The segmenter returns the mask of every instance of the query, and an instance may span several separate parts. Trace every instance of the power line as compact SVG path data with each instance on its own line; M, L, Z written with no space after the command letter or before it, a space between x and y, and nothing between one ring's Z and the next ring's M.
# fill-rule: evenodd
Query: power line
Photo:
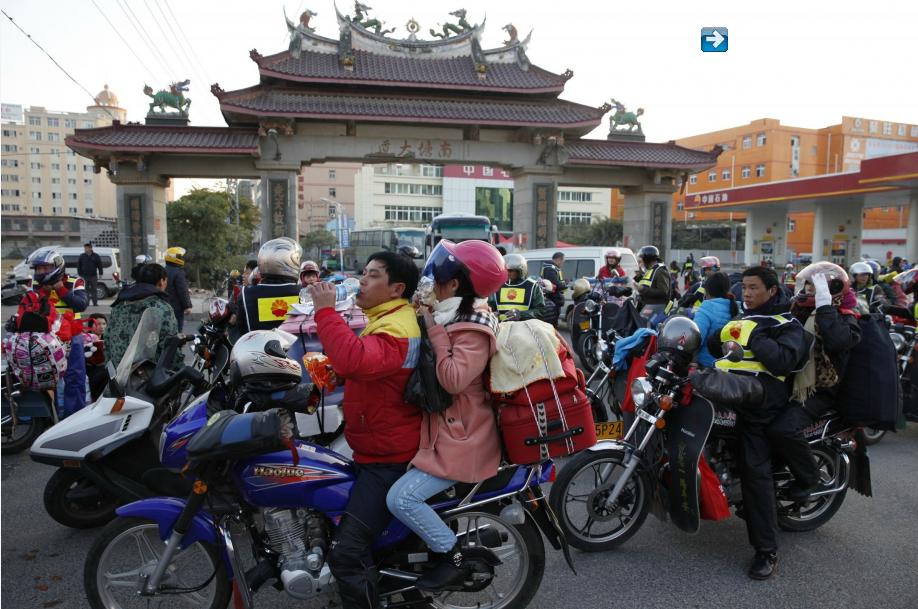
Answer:
M196 79L205 80L202 76L200 72L194 64L189 55L186 51L174 28L164 12L160 4L154 0L154 2L163 20L168 27L173 37L186 60L188 65L194 71Z
M168 0L163 0L169 13L182 35L188 43L188 48L202 70L208 82L213 82L205 66L197 54L187 35L182 28L181 23L176 17L169 4Z
M155 73L139 56L128 42L121 34L106 14L99 6L96 2L96 0L91 0L94 5L99 12L108 23L112 29L142 66L147 73L148 76L155 78Z
M168 40L167 34L149 4L147 0L143 0L146 7L162 37L162 42L167 44L171 49L172 45ZM178 61L179 68L182 69L182 61L175 52L173 48L172 51L175 55L175 57ZM182 74L178 73L174 76L177 79L183 76ZM192 75L184 75L187 76L194 76Z
M87 93L93 101L93 106L97 105L95 96L85 87L80 83L49 54L36 40L14 21L14 20L5 10L0 9L3 15L38 48L71 80L79 87ZM114 120L117 118L106 108L102 106L103 110Z
M122 4L122 0L115 0L121 10L142 41L167 74L175 74L174 70L166 62L164 57L159 53L142 24L138 19L135 24L136 15L130 16L134 14L128 3Z

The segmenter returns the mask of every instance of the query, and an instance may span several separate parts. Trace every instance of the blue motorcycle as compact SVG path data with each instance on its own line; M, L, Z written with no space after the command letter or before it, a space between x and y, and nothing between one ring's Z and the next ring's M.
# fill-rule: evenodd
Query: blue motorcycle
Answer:
M290 414L282 409L239 414L227 410L214 415L200 432L189 438L188 422L180 417L163 432L164 461L189 459L186 476L195 480L187 499L152 498L122 506L89 551L84 570L84 588L93 609L109 609L139 606L187 606L223 609L232 597L235 607L253 608L255 592L268 581L294 599L330 601L337 595L325 554L344 512L355 476L351 462L332 450L295 439ZM462 584L434 595L416 589L415 582L431 565L423 542L395 518L377 541L375 549L383 606L524 608L536 593L544 572L545 556L542 534L570 560L566 542L540 488L552 475L552 462L528 466L504 465L495 477L478 484L458 484L429 501L456 533L467 557L468 575Z

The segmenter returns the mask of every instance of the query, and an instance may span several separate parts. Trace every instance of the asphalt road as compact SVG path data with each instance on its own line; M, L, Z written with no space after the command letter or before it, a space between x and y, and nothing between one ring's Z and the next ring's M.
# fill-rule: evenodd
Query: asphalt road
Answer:
M754 582L744 575L753 551L747 546L744 523L734 517L718 523L703 522L699 535L688 536L650 516L641 530L619 550L601 554L573 553L578 576L568 570L561 556L546 545L548 556L544 579L530 607L541 609L595 608L781 608L918 609L918 425L912 423L906 431L888 435L870 451L874 496L868 499L850 491L842 508L830 522L816 532L800 534L781 533L778 573L770 582ZM21 454L0 459L0 569L0 604L4 609L35 608L87 609L83 590L82 575L86 553L98 531L75 531L57 524L43 511L42 491L53 470ZM291 609L305 606L268 586L256 596L258 607ZM3 308L4 319L13 312Z

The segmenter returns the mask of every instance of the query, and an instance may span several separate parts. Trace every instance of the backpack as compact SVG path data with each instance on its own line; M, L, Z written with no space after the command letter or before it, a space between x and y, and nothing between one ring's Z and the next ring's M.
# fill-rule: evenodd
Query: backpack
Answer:
M573 454L594 445L597 441L591 403L586 395L586 380L582 371L577 368L569 348L563 339L555 332L559 345L556 351L527 324L545 322L530 321L526 322L505 322L501 324L514 324L513 330L527 328L512 339L498 344L498 348L507 350L508 361L519 361L513 349L521 350L521 343L532 341L531 347L545 355L542 359L546 376L510 393L492 393L492 400L498 412L498 424L508 460L517 464L533 464L554 457ZM562 376L552 377L548 360L551 356L549 350L555 353L560 361ZM494 366L496 354L490 362Z
M55 388L67 369L67 354L64 345L56 335L46 332L24 332L11 335L5 345L7 361L12 371L26 389L42 390Z
M861 341L851 349L845 374L840 382L837 394L837 406L843 418L850 423L886 430L894 430L902 411L902 392L898 375L897 354L881 314L870 314L860 316Z

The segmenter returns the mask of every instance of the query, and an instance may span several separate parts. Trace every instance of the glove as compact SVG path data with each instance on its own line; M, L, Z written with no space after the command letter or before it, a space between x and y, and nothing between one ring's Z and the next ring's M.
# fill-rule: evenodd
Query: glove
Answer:
M823 306L832 305L832 299L825 274L820 273L813 276L813 284L816 290L815 295L815 305L817 309Z

